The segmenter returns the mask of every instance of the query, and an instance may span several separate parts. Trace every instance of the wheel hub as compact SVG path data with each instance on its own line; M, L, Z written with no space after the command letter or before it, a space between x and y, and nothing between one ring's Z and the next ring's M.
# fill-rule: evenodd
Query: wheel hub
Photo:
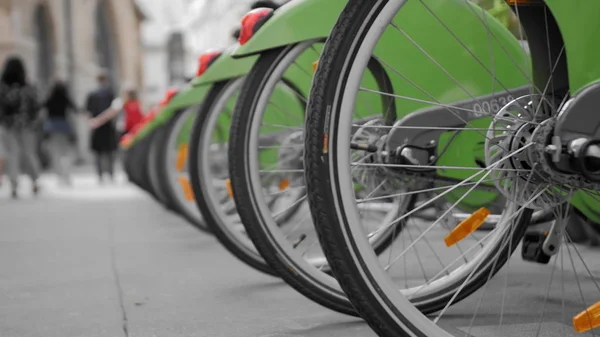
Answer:
M540 209L554 207L567 201L574 188L598 188L598 186L579 175L561 173L554 168L550 156L547 152L547 147L552 137L556 124L557 108L548 98L537 95L527 95L511 101L498 112L491 124L487 134L485 146L487 167L492 169L490 177L500 192L507 198L529 208Z
M564 202L569 195L559 188L547 188L554 181L554 176L546 169L547 161L542 161L539 157L545 157L545 151L539 152L538 143L546 144L545 131L552 120L550 116L554 115L556 110L549 100L538 95L526 95L511 101L496 114L488 130L485 143L486 165L491 171L489 179L493 181L497 188L507 199L534 209L542 209L555 206Z

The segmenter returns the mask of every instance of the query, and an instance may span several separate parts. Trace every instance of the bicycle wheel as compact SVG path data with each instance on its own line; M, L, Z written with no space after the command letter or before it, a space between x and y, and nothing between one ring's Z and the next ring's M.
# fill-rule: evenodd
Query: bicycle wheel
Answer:
M158 161L160 157L159 153L165 140L165 126L162 125L154 131L150 142L146 165L151 189L156 200L168 209L173 211L173 203L168 199L164 187L164 183L160 180L164 178L159 173L159 166L162 164Z
M234 198L246 230L260 253L285 281L305 296L324 306L345 314L356 315L355 310L331 274L326 260L320 249L314 228L307 210L302 158L303 154L302 146L304 135L303 126L306 98L312 80L313 64L318 59L323 41L308 41L263 53L255 65L242 89L232 120L229 159ZM386 218L398 213L410 199L401 201L397 200L368 204L370 217ZM364 125L369 125L385 118L384 113L362 115ZM388 83L385 77L373 76L370 81L377 82L380 90L385 90ZM389 243L385 235L379 235L373 243L382 248ZM369 137L367 128L357 128L355 138ZM380 75L379 68L374 62L371 66L373 74ZM389 110L392 115L395 108L389 105ZM383 98L379 104L389 101Z
M136 162L144 164L140 165L135 166L140 183L140 187L145 191L152 197L156 199L155 193L153 189L150 180L148 165L148 159L151 147L154 137L154 132L150 132L142 139L136 144L137 149L136 152L137 159Z
M128 177L128 181L141 188L140 184L140 180L138 176L137 177L137 172L135 166L135 161L137 154L137 150L139 147L139 143L137 143L126 149L125 154L125 171Z
M470 322L462 322L445 330L432 323L423 313L447 312L449 306L465 299L484 286L507 262L523 236L531 218L532 208L545 209L564 201L559 196L531 183L532 163L518 155L532 145L512 140L529 139L532 127L546 118L554 102L532 94L529 59L517 40L495 20L468 1L419 0L415 1L350 1L339 19L322 56L311 93L308 111L305 161L310 205L321 242L336 276L349 297L374 330L382 336L442 336L455 333ZM368 239L373 233L365 232L357 205L363 202L353 191L353 171L357 168L368 173L387 187L397 189L382 194L419 196L415 207L382 227L404 220L407 224L386 253L375 255ZM392 97L399 102L397 120L380 128L383 136L369 143L352 143L353 115L361 101L385 94L363 85L362 80L370 58L376 58L386 68L394 88ZM473 230L483 224L492 209L498 210L494 229L481 237ZM375 154L375 160L364 164L353 159L351 149ZM429 205L435 210L433 222L410 218ZM516 128L518 132L509 136L503 133ZM457 229L470 235L458 235Z
M231 112L244 79L240 78L214 84L207 95L195 119L190 139L190 172L192 187L197 205L211 231L226 249L239 259L248 265L266 274L275 275L271 268L266 264L249 239L237 213L236 206L229 192L229 180L227 154L227 145Z
M176 113L165 126L164 136L163 140L159 145L158 172L163 183L163 190L167 199L171 201L175 210L197 228L204 231L208 230L195 203L195 199L191 185L190 180L188 156L188 144L191 130L198 108L197 106L191 106Z

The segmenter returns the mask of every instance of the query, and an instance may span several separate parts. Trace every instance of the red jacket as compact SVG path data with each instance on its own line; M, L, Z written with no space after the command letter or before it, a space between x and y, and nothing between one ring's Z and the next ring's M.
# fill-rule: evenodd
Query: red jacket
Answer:
M140 103L137 101L127 101L123 107L125 114L125 130L128 132L132 130L135 126L143 121L144 117L143 112L142 114Z

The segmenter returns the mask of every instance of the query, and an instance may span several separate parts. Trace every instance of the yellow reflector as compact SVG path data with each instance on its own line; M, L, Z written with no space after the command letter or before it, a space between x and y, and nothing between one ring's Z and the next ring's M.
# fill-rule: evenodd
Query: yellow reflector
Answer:
M574 328L578 333L582 333L598 327L600 326L600 302L598 302L593 305L573 318L573 324Z
M320 61L315 61L312 65L312 69L313 73L315 73L317 69L319 62Z
M446 247L450 247L459 242L476 230L483 224L486 219L490 214L490 212L486 207L482 207L471 215L452 230L445 239Z
M233 192L230 179L227 179L226 181L226 185L227 191L229 195L230 199L234 200L233 193Z
M181 144L178 151L177 158L176 169L180 172L184 170L188 155L188 145L186 144Z
M283 191L287 189L290 185L289 181L288 179L284 179L280 182L279 189L281 191Z
M178 180L183 190L186 200L190 201L194 201L195 197L189 181L186 177L179 177Z

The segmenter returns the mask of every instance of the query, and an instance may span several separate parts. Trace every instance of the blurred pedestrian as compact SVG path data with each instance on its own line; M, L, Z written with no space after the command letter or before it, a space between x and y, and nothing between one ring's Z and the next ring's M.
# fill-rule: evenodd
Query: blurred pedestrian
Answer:
M39 123L40 109L36 89L28 83L24 64L19 57L9 57L4 65L0 82L0 124L3 129L2 141L6 152L6 169L11 184L12 198L18 198L18 190L19 176L21 172L21 163L25 164L27 173L32 181L32 191L36 196L39 192L38 182L40 167L37 152L37 134L35 130Z
M2 186L4 169L4 163L6 155L6 150L4 142L5 132L5 131L2 125L0 125L0 186Z
M134 129L138 124L142 123L144 119L144 115L142 112L141 104L139 100L135 89L130 88L123 91L124 100L120 97L115 98L110 107L102 113L94 118L90 122L93 127L99 127L104 124L117 120L118 130L120 133L120 138Z
M105 120L99 118L104 112L108 110L115 99L113 91L109 84L107 75L103 72L98 75L97 79L99 87L87 96L86 107L91 116L89 123L92 129L91 140L91 148L95 156L96 166L99 181L102 182L104 174L108 174L112 181L114 178L114 168L115 154L118 144L118 137L114 119L109 119Z
M54 85L48 98L44 103L47 113L47 119L45 125L45 132L49 137L48 143L53 167L61 182L67 185L71 185L70 172L70 157L72 145L74 142L75 132L70 122L72 115L78 111L70 96L67 86L62 82L58 81Z
M125 117L125 125L122 136L123 135L130 132L137 124L141 123L144 117L136 89L130 88L125 91L126 98L124 103L118 102L110 106L118 107L122 105L122 109L124 113Z

